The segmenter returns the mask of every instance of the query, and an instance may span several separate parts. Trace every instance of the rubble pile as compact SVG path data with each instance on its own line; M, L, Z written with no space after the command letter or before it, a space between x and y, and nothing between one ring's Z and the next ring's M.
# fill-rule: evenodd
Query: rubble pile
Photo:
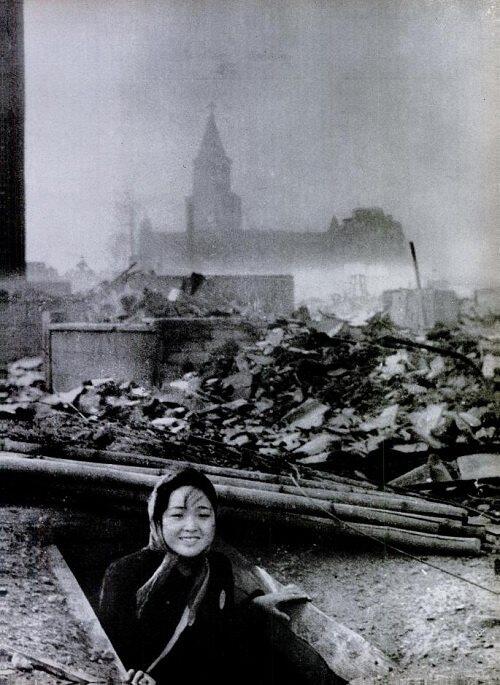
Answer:
M213 404L194 416L190 424L205 435L217 434L226 443L249 447L270 458L286 453L288 459L311 463L330 462L334 469L361 468L369 456L382 448L395 450L403 456L410 454L449 453L485 447L495 440L495 420L492 385L479 373L480 356L477 343L462 331L435 331L423 345L443 349L444 353L419 347L416 340L398 342L383 319L377 318L363 329L344 327L331 336L301 324L289 323L269 329L266 337L251 347L224 358L214 359L200 371L200 390Z
M212 289L203 275L194 273L179 280L177 286L166 287L154 273L148 274L136 270L122 274L114 280L102 282L86 295L87 313L87 320L94 322L137 322L145 319L178 317L187 318L236 316L250 318L265 318L265 313L256 301L250 302L244 293L233 292L230 297Z
M366 535L381 541L460 553L476 553L498 542L488 527L498 508L498 476L495 455L495 421L492 380L482 377L479 343L464 330L434 330L424 339L399 337L385 319L378 317L362 328L340 324L329 334L315 328L314 322L282 320L268 327L261 340L244 346L227 345L197 370L158 389L143 388L132 382L109 378L89 380L68 392L47 393L41 371L41 359L22 359L10 366L8 377L0 388L3 445L2 468L42 477L73 478L100 484L120 478L126 487L142 478L146 487L152 478L181 460L202 464L213 470L220 496L230 506L272 510L275 515L292 515L292 524L319 527L314 517L326 518L329 527L348 521L347 534ZM467 506L463 510L447 509L437 502L418 502L401 495L405 488L431 490L435 483L446 488L437 492ZM457 491L456 484L466 482L467 488ZM374 484L385 486L385 492L379 492ZM67 460L62 471L56 463ZM32 455L27 458L4 451ZM467 512L481 515L468 519Z
M0 419L17 419L8 423L8 436L19 440L33 438L48 444L71 443L115 450L139 449L149 455L176 444L186 452L202 452L201 460L279 471L285 462L326 466L340 474L389 479L427 461L429 455L438 455L448 461L462 453L489 451L496 438L492 383L480 374L480 353L477 341L460 330L435 330L424 340L398 338L385 320L377 316L364 328L343 326L330 335L314 329L314 322L281 321L269 327L263 339L242 349L230 346L203 367L160 390L147 389L116 379L93 379L66 393L46 394L40 359L21 360L10 366L10 374L0 391ZM382 450L389 470L384 474L374 473Z
M250 312L236 300L221 299L199 294L193 296L183 292L175 292L171 296L153 288L144 287L141 291L105 286L91 293L87 298L89 309L89 319L96 322L130 322L141 321L146 318L158 318L181 317L187 318L211 316L248 316Z

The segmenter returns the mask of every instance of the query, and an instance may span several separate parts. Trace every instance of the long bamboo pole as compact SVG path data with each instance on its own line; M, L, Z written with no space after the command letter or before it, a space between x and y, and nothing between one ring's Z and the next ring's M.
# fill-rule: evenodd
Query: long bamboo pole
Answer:
M285 484L289 485L293 484L292 477L256 471L244 470L228 467L222 467L191 461L175 460L130 452L106 450L98 450L68 446L63 446L56 448L49 448L40 444L19 442L6 439L3 446L3 451L36 456L41 455L66 457L95 463L120 464L162 469L171 467L177 469L189 466L198 468L208 475L218 475L230 477L237 477L264 482ZM356 491L366 492L365 487L357 487L318 478L317 480L307 479L301 479L301 483L308 487L320 486L325 488L349 492Z
M443 522L448 519L451 528L461 526L460 521L450 519L463 519L466 515L466 511L457 507L432 503L425 500L406 498L402 496L396 496L391 493L350 493L313 487L297 487L216 475L210 475L211 480L219 485L225 485L245 488L254 490L274 492L302 497L311 497L339 504L350 504L411 514L426 515L433 518L438 518ZM77 465L88 464L89 467L100 469L111 469L160 476L170 472L167 468L162 469L132 465L97 463L51 457L38 457L47 461L57 463L62 461Z
M3 487L11 488L20 476L24 488L29 480L46 494L52 484L56 490L67 492L68 487L86 491L90 495L105 494L108 499L114 496L124 496L145 499L158 478L147 474L142 474L100 470L87 466L78 466L67 463L56 463L22 457L0 455L0 469ZM327 510L340 518L350 522L382 525L398 529L405 528L407 532L429 533L435 532L435 523L400 514L350 505L326 505L323 500L301 498L290 495L269 492L263 493L235 487L214 485L223 505L240 507L255 507L272 511L282 511L284 507L289 512L323 517L323 513L328 516ZM433 536L426 535L431 540Z
M431 550L435 552L444 552L448 554L480 554L481 550L481 541L477 538L452 537L443 535L433 535L412 530L358 523L354 523L354 527L360 532L372 536L387 544L401 545L411 547L415 547L422 550Z
M333 489L323 489L320 482L314 487L298 487L291 485L284 485L245 479L222 476L208 474L218 485L226 485L299 496L318 498L340 504L351 504L395 511L404 513L423 514L434 517L465 519L467 513L465 509L444 504L428 502L417 497L409 498L402 495L395 495L389 492L377 492L347 493ZM143 473L159 476L179 468L179 462L169 461L167 465L173 467L171 469L109 463L103 461L95 462L65 459L58 457L36 457L56 462L63 461L77 465L87 464L94 468L121 470L133 473ZM200 470L205 471L203 465L199 465Z
M323 517L332 514L343 520L406 528L423 532L439 534L443 532L440 522L427 519L414 514L409 515L396 512L355 505L331 503L313 497L308 498L285 494L252 490L231 486L216 485L217 493L223 502L235 506L253 506L276 511L285 510L291 512Z
M336 504L318 499L272 492L267 492L232 486L215 484L216 491L223 502L233 506L258 507L262 509L279 510L285 509L291 512L323 516L331 514L345 520L407 528L419 531L440 534L440 523L410 515L347 504ZM41 460L11 457L3 457L2 469L14 472L19 466L24 473L33 473L34 469L40 478L43 474L48 479L58 477L61 483L91 483L112 490L115 485L142 489L154 486L157 477L146 474L112 471L107 471L87 465L82 466L73 464L48 462Z
M446 554L481 554L481 542L479 538L438 535L386 526L351 522L340 522L319 517L283 512L270 512L269 521L273 525L281 526L285 529L297 530L327 538L333 535L341 535L349 538L364 539L368 536L379 542L422 551ZM222 520L231 519L246 520L257 525L267 523L269 520L264 521L258 511L242 510L236 513L232 510L223 508L221 512Z
M211 475L277 484L288 486L294 486L295 482L290 476L265 473L257 471L243 470L227 467L221 467L200 463L154 457L147 457L128 452L119 452L99 450L90 450L83 448L64 448L64 454L73 455L83 460L89 460L95 455L97 461L119 463L129 462L129 459L151 459L157 467L178 469L184 467L193 466L201 470L207 475ZM409 503L414 502L420 506L425 500L417 495L392 492L388 490L380 491L347 485L326 479L308 479L299 477L299 483L301 487L310 488L317 488L339 492L357 492L384 499L391 495ZM461 518L467 515L467 509L455 505L432 502L422 510L431 513L431 511L440 515ZM409 511L414 509L409 507Z
M258 481L262 483L271 483L294 487L295 482L290 476L217 466L195 462L176 460L129 452L109 450L97 450L79 447L63 446L56 448L48 448L38 443L19 442L8 438L4 442L3 449L9 452L13 451L17 453L37 455L44 454L60 457L74 457L81 461L89 461L106 464L123 464L151 469L180 468L187 466L194 466L208 475L212 475ZM384 499L389 496L398 497L406 502L413 502L421 504L425 501L419 495L385 490L368 489L364 486L358 487L347 485L330 480L330 474L324 474L316 479L299 477L299 483L301 487L310 488L319 488L341 492L355 492L366 493L373 497ZM431 502L431 508L440 515L460 518L465 516L468 512L464 508L438 502ZM426 507L425 511L430 513L431 509ZM414 509L410 506L409 511Z
M242 477L252 480L260 480L270 482L280 482L284 484L292 484L290 476L282 476L275 474L229 467L221 467L207 464L148 455L128 451L100 450L71 446L48 447L38 443L31 443L21 442L5 439L2 450L30 454L62 455L82 460L100 461L104 460L116 463L128 463L141 466L162 467L174 464L177 468L184 466L197 466L201 468L208 474ZM376 486L370 483L328 474L316 474L314 478L302 479L303 483L307 485L314 483L324 483L324 487L334 487L341 490L350 491L368 491L376 490Z
M368 481L363 481L350 478L346 477L339 476L328 471L317 470L314 466L308 465L302 465L305 469L312 472L317 475L321 474L321 479L329 480L333 482L343 483L352 485L366 489L374 490L378 489L376 485Z
M381 492L351 493L318 487L303 487L298 480L299 486L291 485L284 485L217 476L211 476L218 484L273 492L300 497L319 499L338 504L346 504L394 511L410 515L415 514L454 519L458 519L455 523L460 526L460 521L466 518L467 513L465 509L444 504L435 504L422 499L418 500Z

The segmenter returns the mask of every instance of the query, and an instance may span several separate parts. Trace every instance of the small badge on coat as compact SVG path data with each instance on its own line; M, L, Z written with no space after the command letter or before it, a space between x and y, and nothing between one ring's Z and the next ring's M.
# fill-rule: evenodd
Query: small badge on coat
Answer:
M222 589L219 598L219 607L221 611L224 608L226 600L226 594L224 589Z

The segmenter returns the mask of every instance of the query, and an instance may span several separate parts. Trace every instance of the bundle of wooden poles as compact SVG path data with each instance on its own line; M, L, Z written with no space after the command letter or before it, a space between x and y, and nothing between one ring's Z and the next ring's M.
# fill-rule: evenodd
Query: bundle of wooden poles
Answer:
M15 487L29 481L39 489L58 487L61 492L84 492L90 495L134 499L142 502L147 498L158 477L187 465L194 466L207 475L215 485L222 507L243 518L265 519L301 529L374 539L391 545L419 549L429 553L458 554L480 554L485 534L484 526L469 523L467 509L393 491L380 491L372 484L317 472L306 478L221 467L125 452L96 450L66 446L53 451L33 443L21 443L5 440L0 455L0 486Z

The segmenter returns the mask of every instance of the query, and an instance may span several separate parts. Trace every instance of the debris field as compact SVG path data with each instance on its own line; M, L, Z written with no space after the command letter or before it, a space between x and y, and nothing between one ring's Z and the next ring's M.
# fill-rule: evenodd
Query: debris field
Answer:
M142 455L144 468L159 466L143 459L153 456L288 477L288 481L262 485L262 478L250 482L220 481L219 486L252 488L252 496L232 490L226 493L231 502L325 518L319 489L328 489L317 480L333 479L336 496L326 516L334 523L344 519L357 525L359 532L376 535L387 542L407 542L425 547L425 534L467 538L463 552L470 551L470 539L481 539L480 549L496 549L496 532L492 527L498 514L498 479L473 475L462 476L469 455L491 462L497 453L493 381L482 374L480 345L467 328L435 328L425 338L401 336L384 317L376 316L364 328L341 324L326 334L312 321L283 320L269 326L260 341L244 346L226 344L208 363L159 389L144 388L118 379L92 379L65 393L46 393L40 359L25 359L12 364L1 394L0 414L4 420L4 447L16 452L16 444L37 443L38 454L80 459L75 450L99 450L116 457L119 453ZM409 506L402 489L391 489L408 472L415 474L408 487L431 491L441 485L438 495L454 504L467 505L468 510L413 509L409 517L404 513ZM391 531L412 530L410 537ZM362 529L372 523L384 529ZM463 526L448 519L461 517ZM386 492L372 492L375 485Z
M88 379L69 392L59 393L46 390L41 358L21 359L9 366L9 374L0 387L0 414L3 450L39 469L56 469L64 459L67 470L101 474L108 470L125 485L129 476L147 486L150 478L181 461L195 462L213 478L224 505L242 506L251 522L252 511L265 509L270 519L293 529L355 534L358 539L368 536L393 547L411 549L412 535L426 554L459 555L458 559L442 555L437 561L445 568L493 587L491 556L467 559L462 555L498 551L498 471L494 381L484 369L478 334L465 327L433 329L425 338L401 333L378 315L362 328L341 323L326 333L316 321L281 320L269 325L261 340L245 346L225 345L208 363L161 388L146 388L122 379ZM415 663L424 659L441 673L462 672L471 653L474 667L490 678L494 670L489 651L497 618L488 615L487 599L480 599L480 636L460 582L450 587L450 597L434 592L441 574L401 558L370 556L363 544L359 553L324 546L311 540L282 546L280 552L248 539L249 552L283 580L302 584L323 609L389 652L402 672L416 673ZM376 609L375 591L388 595L386 621ZM419 605L413 624L414 600L423 601L428 592L427 615ZM460 636L461 607L466 606L467 630ZM433 638L414 648L431 624Z
M481 375L481 352L476 338L463 330L436 329L423 340L399 337L386 320L376 317L365 328L343 326L329 335L303 323L285 321L269 326L263 339L242 349L228 345L197 371L158 389L143 388L119 379L90 379L67 393L48 394L45 390L41 359L23 359L11 365L9 376L0 386L0 418L4 420L8 437L52 444L70 443L115 450L130 447L152 455L173 442L184 446L187 455L202 449L204 462L225 460L230 464L279 472L284 464L327 465L334 473L364 477L380 483L404 473L407 465L420 465L431 455L441 457L455 476L453 459L462 454L491 451L497 441L493 381ZM377 469L382 449L385 454L385 474Z

